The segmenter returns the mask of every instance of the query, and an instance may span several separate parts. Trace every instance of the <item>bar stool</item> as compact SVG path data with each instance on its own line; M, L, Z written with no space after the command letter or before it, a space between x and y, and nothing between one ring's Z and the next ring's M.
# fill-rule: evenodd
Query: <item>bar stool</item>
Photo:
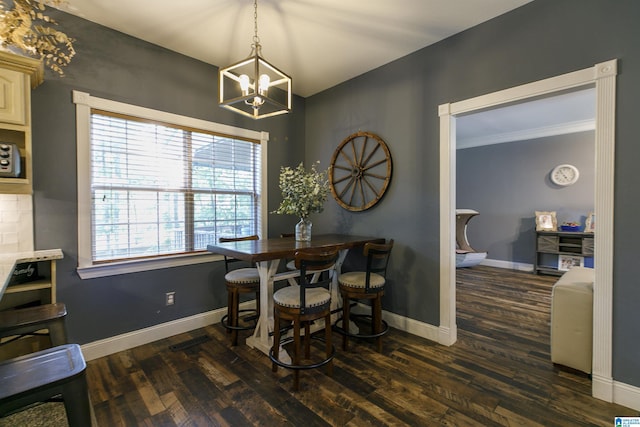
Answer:
M363 254L367 257L366 271L349 272L339 275L338 280L343 306L343 318L337 320L334 327L337 332L343 335L343 350L347 350L349 337L354 337L368 339L375 338L377 342L377 351L382 352L382 336L388 332L388 325L382 318L382 298L385 289L387 265L394 242L392 238L387 244L365 243ZM349 332L349 322L351 317L370 320L371 328L371 334ZM371 314L350 314L350 308L351 300L371 300Z
M295 265L300 271L299 286L289 286L282 288L274 293L274 333L273 346L269 353L272 363L272 372L277 372L278 366L294 370L294 380L293 389L297 391L299 387L299 371L327 366L327 375L332 376L332 361L335 354L335 349L331 342L331 312L330 308L331 296L329 288L332 280L333 267L338 257L338 252L334 249L327 251L297 251L295 255ZM318 361L311 361L310 341L312 337L310 329L311 323L322 318L325 323L324 332L325 352L324 358ZM280 345L285 345L293 340L293 355L291 363L286 363L279 360ZM293 329L293 337L282 341L281 321L291 321ZM309 361L302 364L301 355L301 329L304 325L305 359ZM326 270L314 284L310 282L309 273L317 272ZM314 336L313 338L322 339Z
M67 337L65 320L67 313L65 304L61 303L54 303L20 309L8 310L0 312L0 338L13 337L0 345L7 344L25 336L32 335L39 335L41 330L47 329L51 341L51 345L55 347L67 343Z
M86 364L78 344L66 344L0 362L0 416L6 416L31 404L45 401L60 394L64 402L67 418L70 427L86 427L92 425L91 407L86 378Z
M240 313L245 312L255 312L255 316L250 316L251 320L256 321L259 316L260 300L260 279L258 271L255 267L245 268L230 270L230 264L241 260L231 257L225 256L225 279L228 296L228 301L227 314L221 319L221 323L232 336L232 345L237 347L239 330L249 330L255 328L255 324L251 326L239 326ZM239 310L239 304L240 294L246 294L249 293L254 293L256 297L256 310L249 309ZM255 240L259 240L257 235L234 238L227 238L223 237L219 238L219 243L228 242L233 242Z

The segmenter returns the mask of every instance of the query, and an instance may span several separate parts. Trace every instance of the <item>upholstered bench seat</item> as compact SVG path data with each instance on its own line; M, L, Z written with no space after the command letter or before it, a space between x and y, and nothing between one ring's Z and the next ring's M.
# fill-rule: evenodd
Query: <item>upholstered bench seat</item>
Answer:
M569 367L590 374L592 370L593 303L594 269L579 267L573 267L560 278L553 287L552 292L551 319L551 359L553 363Z
M296 308L300 308L300 291L299 286L289 286L284 288L283 288L274 293L274 302L284 307ZM330 302L330 293L326 289L320 288L312 288L306 290L305 299L305 308L309 308L321 306Z
M228 283L239 284L248 284L258 282L260 281L258 270L255 268L241 268L234 270L230 271L225 275L225 279Z
M354 288L365 288L366 284L366 279L367 273L363 271L361 272L350 272L339 275L339 281L340 285L349 287ZM385 284L385 279L382 275L375 273L371 273L370 278L370 288L382 288Z

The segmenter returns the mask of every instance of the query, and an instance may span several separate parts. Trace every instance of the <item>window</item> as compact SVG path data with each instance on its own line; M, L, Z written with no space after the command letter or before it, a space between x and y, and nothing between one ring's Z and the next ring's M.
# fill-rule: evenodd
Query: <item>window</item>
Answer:
M206 251L207 244L215 243L221 236L261 235L265 225L266 188L263 172L266 168L266 133L245 130L101 99L79 92L73 92L77 110L78 142L79 263L78 272L85 278L209 261L212 255Z

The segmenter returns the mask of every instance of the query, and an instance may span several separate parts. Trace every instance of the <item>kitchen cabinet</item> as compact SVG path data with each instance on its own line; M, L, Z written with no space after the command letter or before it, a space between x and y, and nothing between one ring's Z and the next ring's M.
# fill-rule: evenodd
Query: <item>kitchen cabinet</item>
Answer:
M0 193L11 194L32 194L32 144L31 121L31 89L42 83L44 74L42 61L6 52L0 51L0 163ZM5 147L17 146L19 159L7 154L10 150ZM14 175L12 167L19 164L20 172ZM10 162L11 168L5 165Z

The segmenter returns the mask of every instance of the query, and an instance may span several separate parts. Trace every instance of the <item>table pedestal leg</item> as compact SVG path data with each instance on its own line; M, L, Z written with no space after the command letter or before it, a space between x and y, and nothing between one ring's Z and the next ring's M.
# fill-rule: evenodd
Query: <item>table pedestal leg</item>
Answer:
M247 338L246 343L249 347L257 349L268 355L273 343L273 338L271 334L273 331L273 295L274 279L280 260L261 261L257 263L257 267L260 278L260 314L253 335ZM289 355L281 349L280 354L280 360L286 363L290 363L290 358L288 362Z

